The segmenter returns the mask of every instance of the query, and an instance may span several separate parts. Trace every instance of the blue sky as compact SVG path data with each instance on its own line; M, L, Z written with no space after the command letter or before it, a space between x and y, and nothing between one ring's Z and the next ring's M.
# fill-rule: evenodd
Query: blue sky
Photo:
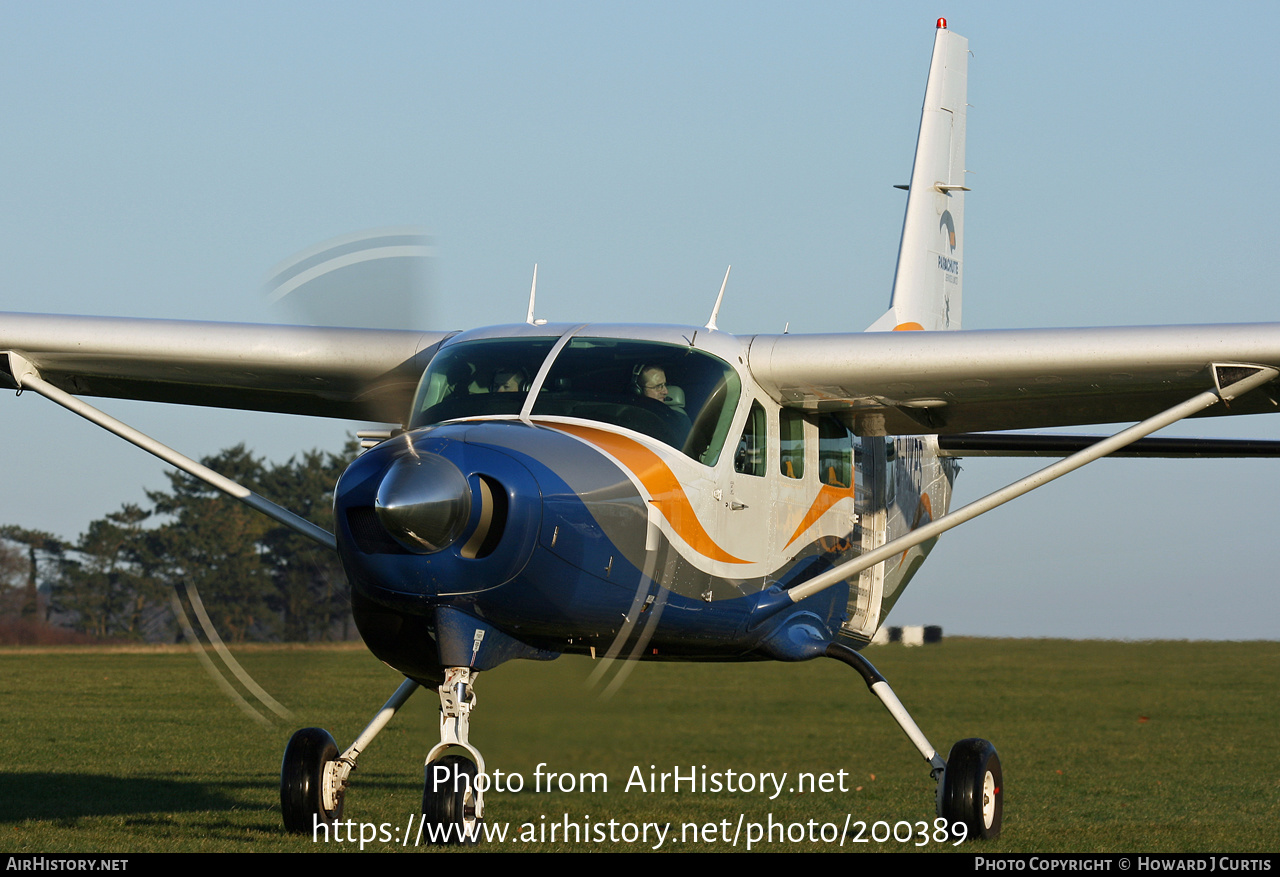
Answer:
M539 315L551 319L705 323L726 265L734 267L718 325L734 333L860 330L882 313L889 291L908 175L936 16L971 41L964 325L970 328L1274 321L1276 216L1268 179L1280 125L1273 94L1280 74L1267 4L1034 7L1027 4L673 3L288 4L50 3L0 8L0 194L0 310L266 322L284 319L263 306L259 284L276 262L325 238L374 227L415 223L436 236L435 293L419 317L424 328L449 329L523 319L532 264L539 263ZM896 623L939 623L952 633L1048 636L1275 638L1276 606L1271 546L1280 463L1105 461L947 535L892 617ZM73 536L90 521L165 484L162 464L32 395L0 399L5 520ZM197 458L239 441L276 460L311 446L338 448L348 424L109 402L107 410ZM972 460L958 482L959 499L974 498L1033 468L1026 463ZM1275 437L1280 420L1214 421L1180 433Z

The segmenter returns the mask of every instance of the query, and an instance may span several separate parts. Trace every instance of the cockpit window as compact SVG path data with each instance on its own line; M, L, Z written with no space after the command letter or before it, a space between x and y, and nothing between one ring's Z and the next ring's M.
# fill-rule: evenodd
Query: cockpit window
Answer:
M717 463L739 398L741 386L737 373L721 359L687 346L601 338L573 338L558 355L532 408L533 416L566 416L598 421L635 430L681 450L684 454L709 466Z
M410 427L424 426L456 418L519 414L532 381L557 339L536 337L495 339L464 342L445 348L432 359L418 386Z
M573 417L624 427L652 437L711 467L718 461L740 396L741 382L735 370L719 358L687 346L603 338L574 338L560 350L533 404L532 415ZM418 387L411 422L412 428L460 418L519 414L538 371L558 339L525 337L469 341L447 347L433 358Z

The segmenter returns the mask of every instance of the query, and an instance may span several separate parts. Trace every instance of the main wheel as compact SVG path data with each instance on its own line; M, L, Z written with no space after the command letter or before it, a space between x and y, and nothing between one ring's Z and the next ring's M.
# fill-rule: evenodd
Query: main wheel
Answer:
M422 811L426 831L424 835L429 843L472 846L478 844L481 821L477 816L475 786L477 768L473 762L460 756L448 755L426 766Z
M957 742L951 751L944 774L940 815L950 822L963 822L967 827L967 839L991 839L999 836L1002 823L1003 799L1003 782L1000 761L994 746L986 740L971 738Z
M340 752L332 736L325 729L307 728L296 732L289 741L284 754L281 771L281 806L286 830L292 833L310 833L319 824L332 825L342 818L343 794L325 793L324 783L325 765L338 759Z

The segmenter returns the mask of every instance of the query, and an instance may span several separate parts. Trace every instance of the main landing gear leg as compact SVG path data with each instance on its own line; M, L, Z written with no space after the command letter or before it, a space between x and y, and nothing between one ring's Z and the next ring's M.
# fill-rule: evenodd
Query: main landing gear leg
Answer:
M333 737L328 731L318 728L302 729L294 734L285 751L281 772L281 803L285 828L292 833L314 833L322 826L331 826L341 820L345 793L351 772L355 769L357 758L419 686L412 679L405 679L375 717L347 750L340 755Z
M438 688L441 704L441 740L428 754L424 770L425 780L423 799L423 838L431 843L455 845L476 845L483 822L483 797L476 780L486 772L483 757L469 742L469 714L477 702L472 686L479 673L467 667L446 668L445 682ZM450 751L461 749L464 755Z
M995 749L988 741L972 738L955 743L946 762L941 758L899 700L886 680L866 658L850 647L831 642L827 647L825 654L854 668L931 766L931 774L937 782L937 814L950 824L961 823L966 826L966 839L995 838L1001 831L1003 804L1003 781L999 759Z

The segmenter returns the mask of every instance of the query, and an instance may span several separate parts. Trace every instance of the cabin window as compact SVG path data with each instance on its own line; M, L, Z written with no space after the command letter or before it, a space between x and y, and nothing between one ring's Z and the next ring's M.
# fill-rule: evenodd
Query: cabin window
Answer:
M851 487L853 475L853 436L847 426L832 414L822 414L817 417L819 461L819 478L823 483L838 487Z
M758 401L753 400L734 457L734 469L738 473L761 477L765 476L767 469L767 436L768 430L766 412Z
M783 475L797 479L803 478L804 472L805 444L804 437L805 418L803 412L793 409L783 408L780 412L780 470Z

